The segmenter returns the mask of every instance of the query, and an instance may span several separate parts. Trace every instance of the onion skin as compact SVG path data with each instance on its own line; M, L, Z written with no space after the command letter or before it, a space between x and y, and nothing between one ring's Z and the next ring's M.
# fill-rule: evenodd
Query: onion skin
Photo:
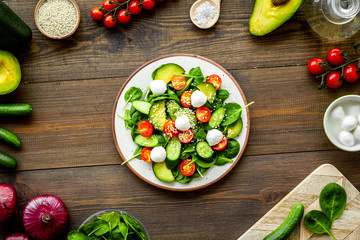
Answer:
M51 240L56 238L64 232L68 226L69 217L68 216L68 211L65 206L65 205L61 199L55 196L51 195L41 195L34 198L27 203L24 209L23 214L23 220L24 226L29 235L33 238L37 240Z
M10 235L5 238L5 240L30 240L30 239L27 235L19 233L15 233L15 234Z
M0 183L0 223L4 223L9 221L17 212L16 196L16 192L13 186L4 183Z

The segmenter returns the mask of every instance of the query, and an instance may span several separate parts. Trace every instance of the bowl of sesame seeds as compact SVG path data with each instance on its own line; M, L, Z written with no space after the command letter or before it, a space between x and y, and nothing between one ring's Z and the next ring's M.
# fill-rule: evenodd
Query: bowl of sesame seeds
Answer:
M80 21L80 10L75 0L40 0L37 4L35 8L35 22L37 27L41 33L49 38L54 39L64 39L72 35L77 29L79 25Z

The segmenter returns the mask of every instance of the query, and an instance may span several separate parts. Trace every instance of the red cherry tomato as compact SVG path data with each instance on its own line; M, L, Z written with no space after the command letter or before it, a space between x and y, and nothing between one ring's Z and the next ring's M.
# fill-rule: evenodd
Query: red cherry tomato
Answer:
M179 134L178 130L175 126L175 122L174 120L171 120L167 121L164 125L163 130L166 135L170 137L173 137Z
M324 63L324 61L322 59L318 58L315 58L311 59L308 63L308 70L311 74L315 75L319 75L325 72L325 69L319 65L321 64L319 63Z
M194 136L193 131L190 129L186 131L179 131L178 136L179 140L183 143L187 143L191 142Z
M151 151L154 148L148 147L144 147L146 148L143 148L140 154L141 159L146 162L152 162L150 155Z
M131 19L131 14L128 13L126 9L123 9L119 11L118 15L118 19L120 23L124 24L128 23Z
M359 73L357 71L357 67L353 65L348 65L344 67L344 73L343 71L344 80L350 83L352 83L356 82L359 78Z
M222 151L226 148L227 144L227 138L224 136L222 140L216 145L212 146L213 150L218 151Z
M185 88L186 84L186 80L184 76L176 75L174 75L171 79L172 84L175 90L183 90Z
M333 71L328 74L326 79L326 83L329 88L336 89L341 87L343 81L341 80L340 79L340 73L336 71Z
M206 82L208 82L212 84L215 88L217 90L219 89L222 83L222 82L221 78L217 75L215 74L213 74L209 76L208 77L206 80Z
M146 137L150 137L152 135L153 131L153 127L151 123L147 121L141 121L138 125L138 129L141 136Z
M153 9L154 8L156 3L155 0L142 0L142 4L144 9L149 10Z
M92 9L91 12L91 16L94 20L98 21L103 19L104 17L104 12L99 9L99 7L96 7Z
M192 160L190 159L187 159L183 160L180 164L179 169L180 167L180 172L184 175L186 176L190 176L194 174L196 169L196 167L194 163L189 164ZM185 165L190 164L187 166Z
M140 14L140 13L142 10L142 6L138 4L140 4L141 3L137 0L134 0L130 1L128 8L129 12L132 14L136 15Z
M118 6L115 4L110 3L110 0L104 0L102 6L103 8L109 11L114 9Z
M111 28L115 27L116 23L116 18L113 19L113 15L109 14L111 15L107 15L104 19L104 24L107 28Z
M180 101L182 106L185 107L189 108L192 107L191 101L191 97L192 93L191 91L185 91L185 93L184 91L180 97Z
M203 123L208 122L210 120L211 116L211 111L208 107L204 106L200 106L202 107L197 108L196 112L196 116L198 120L199 121Z
M331 50L330 50L327 57L328 62L333 65L338 66L344 63L346 59L344 58L346 57L341 56L341 52L343 52L339 49L335 48Z

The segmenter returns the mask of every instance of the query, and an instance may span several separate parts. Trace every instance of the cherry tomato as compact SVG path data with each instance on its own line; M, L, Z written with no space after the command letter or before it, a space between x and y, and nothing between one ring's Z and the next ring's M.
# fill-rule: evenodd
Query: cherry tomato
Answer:
M110 3L110 0L104 0L102 6L103 8L109 11L114 9L118 6L115 4Z
M311 74L315 75L319 75L325 72L325 69L319 65L321 64L319 63L324 63L324 61L322 59L318 58L315 58L311 59L308 63L308 70Z
M357 71L357 67L353 65L348 65L344 67L344 73L343 71L344 80L350 83L352 83L356 82L359 78L359 73Z
M334 71L330 72L327 76L326 80L326 84L327 84L329 88L336 89L341 87L343 81L341 80L340 79L340 73L336 71Z
M212 146L213 150L217 151L221 151L225 149L227 145L227 138L224 136L222 140L216 145Z
M91 16L94 20L98 21L103 19L104 17L104 12L99 9L99 7L96 7L92 9L91 12Z
M138 125L138 129L141 136L146 137L150 137L152 135L153 131L153 127L151 123L147 121L141 121Z
M123 9L119 11L118 15L118 19L120 23L124 24L128 23L131 19L131 14L128 13L126 9Z
M209 76L208 77L206 80L206 82L208 82L212 84L215 88L217 90L219 89L222 83L222 82L221 78L217 75L215 74L213 74Z
M110 14L108 15L104 18L104 24L107 28L111 28L115 27L116 23L116 18L113 19L113 15Z
M192 107L191 101L191 97L192 93L191 91L185 91L185 93L184 91L180 97L180 101L182 106L185 107L189 108Z
M176 75L174 75L171 79L172 84L175 90L183 90L185 88L186 84L186 80L184 76Z
M150 155L151 151L154 148L148 147L144 147L141 152L140 155L141 159L146 162L152 162Z
M155 2L156 4L155 0L142 0L142 4L144 9L149 10L153 9L155 6Z
M330 50L327 57L328 62L333 65L338 66L344 63L346 59L344 58L346 57L341 56L341 52L343 52L339 49L335 48L331 50Z
M132 14L136 15L140 14L140 13L142 10L142 6L138 4L141 3L137 0L133 0L131 1L130 2L128 8L129 12Z
M204 106L200 106L202 107L197 108L196 112L196 116L198 120L199 121L203 123L208 122L210 120L211 116L211 111L208 107Z
M190 176L194 174L196 169L196 167L194 163L188 164L193 160L189 159L186 159L181 162L179 168L180 166L180 171L183 175L188 176ZM190 164L187 166L185 165Z
M175 126L175 122L174 120L171 120L167 121L164 125L163 130L166 135L170 137L173 137L179 134L178 130Z
M191 142L194 136L193 131L190 129L186 131L179 131L178 136L179 140L183 143L187 143Z

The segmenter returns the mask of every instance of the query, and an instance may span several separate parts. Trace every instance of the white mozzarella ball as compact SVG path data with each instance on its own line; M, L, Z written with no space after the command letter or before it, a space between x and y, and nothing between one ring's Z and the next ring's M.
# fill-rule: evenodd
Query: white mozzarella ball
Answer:
M154 80L150 82L149 86L151 90L154 95L160 95L164 94L167 90L167 84L162 80Z
M216 145L216 144L220 143L224 136L221 131L220 131L216 129L211 129L213 130L209 130L207 133L206 139L209 145L212 146Z
M163 146L160 146L153 148L150 153L150 157L153 162L161 162L165 160L166 158L166 151Z
M341 131L339 135L339 141L344 145L349 147L353 146L355 142L354 137L350 132L345 131Z
M334 120L341 121L344 119L345 115L343 108L340 106L338 106L331 111L331 116Z
M198 90L197 90L191 94L191 102L192 106L197 108L202 106L206 103L207 99L206 95L202 92Z
M357 119L353 116L346 116L343 120L341 124L341 128L347 131L351 131L355 129L357 125Z
M353 133L353 134L355 138L355 139L360 140L360 125L358 125L355 129Z
M190 122L188 116L184 115L180 115L182 116L177 117L175 121L175 126L178 130L183 131L187 131L190 127Z

